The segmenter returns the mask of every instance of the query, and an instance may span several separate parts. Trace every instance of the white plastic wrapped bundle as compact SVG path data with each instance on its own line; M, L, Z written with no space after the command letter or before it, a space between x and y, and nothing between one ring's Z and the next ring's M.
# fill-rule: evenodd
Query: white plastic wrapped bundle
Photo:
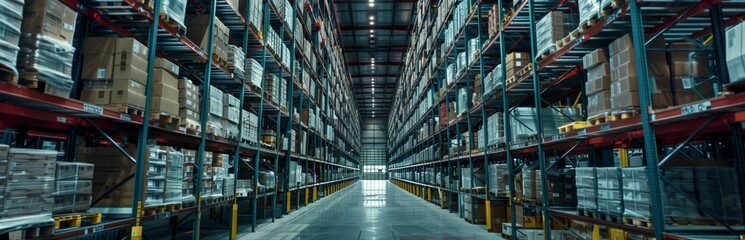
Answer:
M479 53L480 55L481 51L481 45L479 39L480 38L473 38L469 40L468 41L468 50L469 52L467 58L467 64L469 64L476 60Z
M616 216L620 216L623 212L620 171L618 167L604 167L600 168L596 168L598 192L597 199L599 212Z
M246 61L244 52L242 48L234 45L229 45L228 50L228 67L237 78L240 79L244 78L245 74L245 63Z
M9 0L0 2L0 13L2 13L3 19L0 23L0 68L17 74L16 66L18 53L20 49L18 45L21 34L20 29L23 17L22 15L24 2L23 0Z
M536 182L538 178L536 177L540 174L534 169L523 168L522 173L522 189L524 199L537 199L539 196L537 192L537 186Z
M598 16L600 9L601 0L578 0L579 14L579 23L584 23Z
M470 87L463 87L458 89L457 94L457 113L462 113L466 112L470 110L468 98L470 93Z
M49 87L47 92L51 94L68 98L73 86L73 82L71 78L74 48L66 42L57 40L40 34L22 34L19 44L20 48L17 65L21 75L20 79L25 81L44 82Z
M16 148L9 148L8 160L0 160L0 162L7 166L7 173L1 187L5 187L0 199L0 230L7 230L15 227L52 221L51 214L53 206L53 195L55 180L55 162L58 154L56 151Z
M592 167L577 167L575 171L576 171L576 178L577 198L578 202L577 207L579 209L594 211L598 211L597 195L598 197L597 179L597 175L596 168Z
M446 81L447 85L449 85L454 82L455 78L456 71L456 67L455 64L452 63L448 65L446 69Z
M262 79L263 69L262 65L252 58L246 58L245 72L246 76L246 82L254 86L261 88L261 83Z
M560 40L567 36L572 30L576 29L577 25L577 17L573 14L568 14L558 11L552 11L539 21L536 25L537 44L538 54L542 54L554 47L556 41Z
M507 164L489 164L489 192L493 195L499 197L509 197L508 183L509 185L509 173Z
M185 157L182 153L173 149L167 151L166 183L164 203L180 203L183 197L183 193L184 165L184 161Z
M164 198L166 178L166 163L168 152L160 149L156 146L151 146L149 150L147 178L147 184L145 198L145 206L150 206L164 203Z
M467 65L467 60L466 53L464 52L459 52L457 58L457 65L456 70L457 68L456 74L460 73ZM457 78L457 75L456 76Z
M71 162L58 162L56 166L56 172L55 187L53 195L54 199L53 212L57 213L74 212L84 212L89 209L92 197L92 183L94 164Z
M249 11L246 16L249 23L251 25L259 31L263 31L262 27L263 25L263 12L264 14L263 7L263 1L242 1L241 2L240 12L244 11L245 7L242 5L246 2L249 4Z
M170 20L177 23L181 26L185 26L184 25L186 6L186 0L161 0L161 14L166 14Z
M497 112L488 117L487 121L488 139L487 143L489 146L493 146L499 143L503 139L504 135L502 120L503 118L503 112Z
M510 121L512 137L512 140L517 142L526 141L528 137L537 134L537 129L536 125L537 117L536 112L534 108L522 107L514 109L511 115L512 119ZM572 122L572 119L576 120L580 119L579 109L575 108L545 108L541 111L543 119L543 128L544 136L552 136L558 134L558 128L563 125Z

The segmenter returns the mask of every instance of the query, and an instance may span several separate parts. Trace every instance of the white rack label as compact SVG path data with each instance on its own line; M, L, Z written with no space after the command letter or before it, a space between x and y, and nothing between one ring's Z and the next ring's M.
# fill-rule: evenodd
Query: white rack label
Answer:
M84 103L83 108L84 111L100 115L104 114L103 113L103 109L102 107L86 103Z
M681 115L686 115L698 113L706 111L710 109L711 107L711 102L709 101L704 101L706 102L702 102L693 104L687 106L681 107Z

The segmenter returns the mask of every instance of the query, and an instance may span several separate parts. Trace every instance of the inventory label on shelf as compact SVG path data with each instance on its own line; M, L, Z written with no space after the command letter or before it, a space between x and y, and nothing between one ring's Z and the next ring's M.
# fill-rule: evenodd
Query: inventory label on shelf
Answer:
M709 101L704 101L706 102L702 102L693 104L687 106L681 107L681 115L686 115L698 113L706 111L710 109L711 107L711 102Z
M600 125L600 131L606 131L611 129L610 123L604 123Z
M555 141L560 140L566 138L566 134L562 134L564 133L552 136L552 141Z
M100 224L99 225L93 226L85 230L85 234L94 233L104 231L104 225Z
M587 129L585 128L578 130L577 133L578 136L585 135L587 134Z
M102 107L86 103L83 104L83 109L84 111L100 115L103 115L103 109Z
M573 49L582 43L584 39L584 37L583 35L579 35L577 38L572 41L570 45L571 45L570 49Z
M128 114L120 114L120 119L123 120L128 121L132 121L131 116Z

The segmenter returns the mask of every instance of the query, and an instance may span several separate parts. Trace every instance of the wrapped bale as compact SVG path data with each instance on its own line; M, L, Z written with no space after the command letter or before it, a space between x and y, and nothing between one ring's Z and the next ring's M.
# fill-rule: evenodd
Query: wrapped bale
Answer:
M597 203L598 192L597 173L596 168L592 167L578 167L575 169L576 175L577 201L578 202L577 207L578 209L590 211L598 211L598 201Z
M85 212L89 209L92 198L92 184L94 165L92 164L73 162L58 162L56 166L56 172L55 187L53 195L54 200L53 213Z
M21 27L23 16L24 0L9 0L0 3L0 12L4 17L4 21L0 21L0 29L4 30L0 32L0 71L13 73L11 75L17 75L16 64L19 51L19 42L21 35ZM12 80L10 79L0 79L1 80Z
M624 210L622 201L623 199L621 184L621 175L619 167L600 167L596 168L597 178L597 198L598 212L614 216L621 216Z
M58 153L54 151L22 148L8 148L4 146L1 147L9 151L2 151L4 156L0 156L0 163L3 167L2 171L4 180L0 186L3 190L0 194L0 230L7 230L24 225L51 222L51 213L53 209L55 182L56 161Z

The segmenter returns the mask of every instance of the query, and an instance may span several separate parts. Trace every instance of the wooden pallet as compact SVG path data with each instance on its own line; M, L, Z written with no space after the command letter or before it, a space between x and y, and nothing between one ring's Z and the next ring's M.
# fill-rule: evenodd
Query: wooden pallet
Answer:
M54 222L50 222L46 223L39 223L39 225L26 228L19 230L14 230L4 234L0 238L1 239L38 239L41 237L49 236L53 235L55 231L55 227Z
M84 223L90 225L100 224L102 217L102 213L85 213L74 213L57 215L53 216L55 222L54 227L55 230L78 227L83 226Z
M596 25L601 17L596 16L584 22L580 23L576 31L576 32L580 34L583 33L588 30L595 25Z
M515 84L516 84L517 79L516 76L511 76L506 79L506 86L509 87Z
M113 105L108 105L104 106L104 108L121 113L129 114L130 115L144 117L144 110L140 107L124 104L115 104Z
M641 219L633 218L623 217L623 223L640 227L648 228L652 228L653 226L651 221L646 219Z
M623 223L623 218L619 216L605 213L599 213L598 215L600 216L597 218L605 221L619 223Z
M163 213L166 211L166 206L161 204L162 205L156 205L143 207L142 210L142 214L145 216L149 216L158 214Z
M168 113L162 113L154 112L156 113L151 113L150 117L151 119L150 121L152 125L162 127L169 129L177 129L180 125L181 119L179 116Z
M521 78L531 72L533 67L532 64L533 63L528 63L526 66L516 72L516 77L520 77Z
M18 84L18 76L15 72L14 70L5 68L5 67L0 65L0 81L2 82L6 82L14 84Z
M185 26L180 23L177 22L167 14L164 12L159 13L159 18L165 26L175 29L178 33L180 35L185 35L187 30Z
M189 119L185 118L181 118L180 121L179 125L181 128L185 128L185 131L190 134L195 135L200 133L201 131L201 125L199 122Z
M558 127L559 133L566 133L575 130L586 128L592 125L587 121L577 121Z
M164 211L177 211L183 209L183 204L181 203L170 203L165 205L166 210Z

